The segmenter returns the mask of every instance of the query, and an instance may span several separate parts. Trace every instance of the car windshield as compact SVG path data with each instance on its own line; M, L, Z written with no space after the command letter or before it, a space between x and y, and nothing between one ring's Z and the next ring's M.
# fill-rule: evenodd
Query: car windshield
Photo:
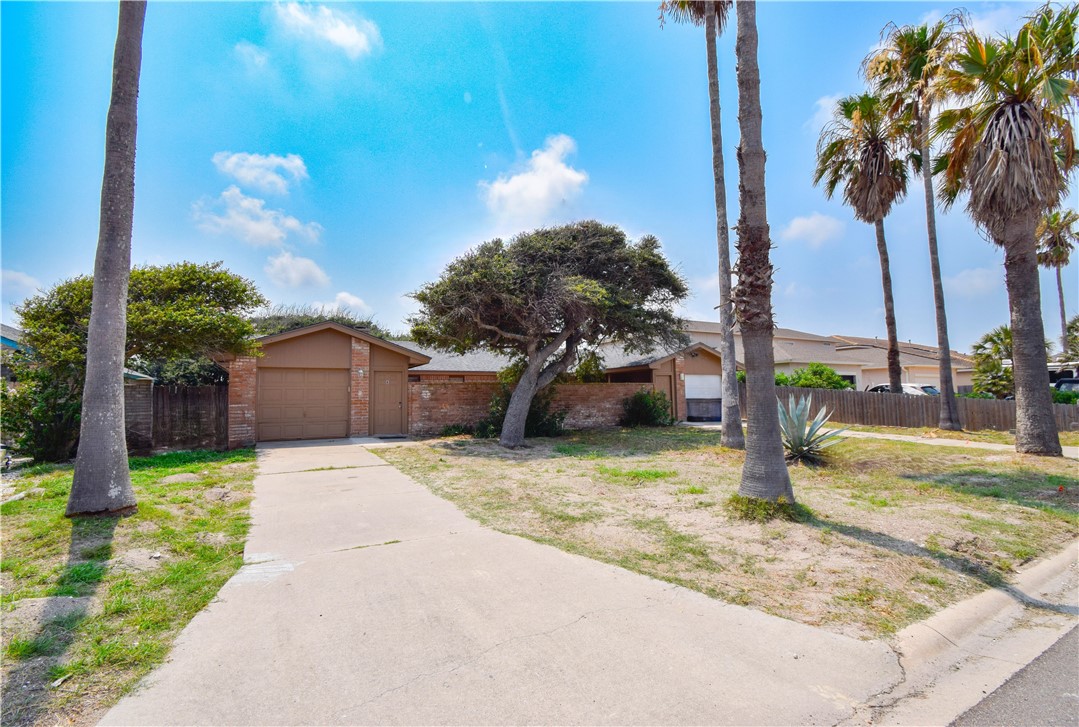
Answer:
M1060 384L1059 390L1064 391L1072 392L1074 391L1079 392L1079 382L1067 382Z
M927 394L932 395L939 395L940 391L935 387L930 385L926 385L921 387L922 391L923 391Z

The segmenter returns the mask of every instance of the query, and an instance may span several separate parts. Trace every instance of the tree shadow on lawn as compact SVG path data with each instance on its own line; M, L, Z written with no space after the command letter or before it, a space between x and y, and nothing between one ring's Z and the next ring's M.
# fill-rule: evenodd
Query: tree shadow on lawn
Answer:
M1001 472L982 468L967 468L961 470L933 473L906 473L899 476L905 479L928 483L957 492L1006 501L1023 506L1049 510L1067 515L1079 515L1079 478L1070 476L1025 469Z
M664 452L720 447L721 435L719 431L676 426L672 427L639 427L633 428L613 427L568 431L561 437L528 438L524 446L514 449L499 447L497 439L480 439L462 437L429 443L433 449L446 451L452 455L511 461L529 461L568 458L590 459L640 456ZM732 454L738 450L723 450Z
M36 630L24 636L13 639L8 647L7 660L18 659L18 663L7 675L2 689L0 723L7 725L30 725L38 722L47 710L51 694L49 684L55 671L74 641L80 624L89 616L92 599L107 571L116 527L123 516L73 517L67 560L56 582L42 602L39 614L35 620Z
M867 544L889 550L898 554L929 558L953 572L973 577L991 588L998 590L1027 606L1072 615L1079 615L1079 608L1071 605L1050 603L1027 594L1006 582L1004 574L991 565L959 553L929 549L918 544L857 526L845 524L815 516L804 524L823 529L828 529Z

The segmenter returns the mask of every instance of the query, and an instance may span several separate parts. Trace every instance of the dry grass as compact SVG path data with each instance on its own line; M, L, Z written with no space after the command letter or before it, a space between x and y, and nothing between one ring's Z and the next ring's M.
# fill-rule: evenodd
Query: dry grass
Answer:
M828 467L791 469L796 495L814 514L808 522L750 523L730 518L722 503L737 490L743 453L719 448L719 432L687 428L585 432L555 440L532 440L530 450L505 451L492 442L456 438L407 447L380 449L378 454L490 526L692 588L714 597L850 635L868 638L887 634L986 587L1003 583L1018 566L1060 547L1079 532L1079 485L1074 462L872 440L850 440L837 446Z
M89 724L97 721L108 707L165 657L175 637L241 565L254 467L252 449L225 453L191 452L132 459L132 480L139 503L138 513L124 518L64 518L64 510L72 476L71 466L43 466L30 469L14 480L5 479L5 496L24 495L3 505L3 558L0 566L3 618L3 725Z
M925 427L896 427L861 425L836 424L836 426L846 428L853 431L859 431L922 437L933 439L938 438L1011 445L1015 445L1015 437L1013 433L991 430L969 431L962 431L958 432ZM1079 431L1059 432L1060 443L1065 446L1079 446Z

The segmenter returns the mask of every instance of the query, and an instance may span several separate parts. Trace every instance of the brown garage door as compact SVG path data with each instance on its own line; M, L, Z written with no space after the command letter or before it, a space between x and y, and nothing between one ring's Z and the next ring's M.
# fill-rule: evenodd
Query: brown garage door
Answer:
M340 438L348 436L349 408L349 372L345 370L286 368L259 368L258 373L258 402L257 409L258 437L259 441L278 440Z

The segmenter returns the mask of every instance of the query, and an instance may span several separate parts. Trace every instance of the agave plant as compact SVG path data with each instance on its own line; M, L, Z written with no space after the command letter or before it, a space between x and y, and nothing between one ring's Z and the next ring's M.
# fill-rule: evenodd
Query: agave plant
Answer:
M809 417L812 395L796 398L791 394L787 408L781 401L777 401L782 438L788 462L818 463L824 459L824 450L842 440L839 434L847 430L824 430L830 415L823 406L811 421Z

